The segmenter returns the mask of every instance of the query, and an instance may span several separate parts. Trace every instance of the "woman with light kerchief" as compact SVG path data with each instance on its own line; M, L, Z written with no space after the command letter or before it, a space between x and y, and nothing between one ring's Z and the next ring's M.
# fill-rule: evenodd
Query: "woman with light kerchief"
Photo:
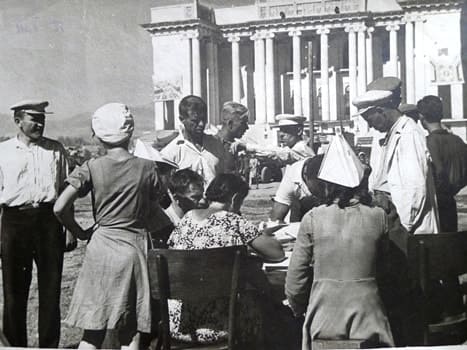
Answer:
M387 220L384 210L371 206L371 198L368 194L366 178L369 174L341 135L336 135L331 143L322 163L318 176L325 184L325 204L312 209L303 217L288 269L285 290L290 305L296 317L306 316L303 328L302 350L310 350L314 339L354 339L367 340L382 346L394 346L391 329L381 300L375 278L377 262L381 255L380 247L387 235Z
M127 106L119 103L109 103L98 109L92 117L92 129L107 152L104 156L88 161L74 171L67 180L69 185L57 200L53 210L64 226L80 239L89 241L83 263L65 322L70 325L83 328L85 332L78 348L100 348L107 329L118 329L121 345L129 345L130 349L137 349L139 345L139 332L149 333L151 324L150 305L150 292L147 265L147 226L151 203L159 194L159 182L154 162L133 156L127 150L134 126L133 118ZM96 223L93 227L85 230L75 221L72 209L73 202L79 197L85 196L91 191L94 216Z

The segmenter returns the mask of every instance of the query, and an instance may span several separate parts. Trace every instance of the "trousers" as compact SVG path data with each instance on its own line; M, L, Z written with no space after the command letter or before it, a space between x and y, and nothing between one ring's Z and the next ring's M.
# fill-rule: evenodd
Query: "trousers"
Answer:
M4 300L4 311L3 320L4 334L12 346L27 347L27 304L32 275L33 260L36 265L37 271L39 298L39 347L58 348L60 333L60 296L65 238L61 225L55 217L51 207L21 210L5 207L3 211L1 221L1 253Z

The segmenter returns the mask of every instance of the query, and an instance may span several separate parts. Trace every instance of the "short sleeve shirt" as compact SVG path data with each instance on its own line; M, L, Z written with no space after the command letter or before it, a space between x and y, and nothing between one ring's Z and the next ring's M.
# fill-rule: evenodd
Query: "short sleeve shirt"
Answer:
M189 141L185 139L180 135L175 139L161 151L161 154L168 159L176 163L180 169L188 168L196 172L202 176L207 184L217 175L224 172L224 167L225 149L221 140L215 136L205 134L203 138L203 146L201 150Z
M80 196L84 196L92 191L93 199L93 206L96 223L103 226L111 226L123 228L148 228L152 215L157 215L153 205L154 201L158 198L160 191L156 163L151 161L135 157L131 157L123 161L118 161L104 156L89 161L74 170L67 179L68 183L78 190Z
M291 165L286 168L283 178L277 190L275 195L274 200L279 203L290 206L294 202L311 195L309 190L302 178L302 171L304 166L305 160L300 160Z

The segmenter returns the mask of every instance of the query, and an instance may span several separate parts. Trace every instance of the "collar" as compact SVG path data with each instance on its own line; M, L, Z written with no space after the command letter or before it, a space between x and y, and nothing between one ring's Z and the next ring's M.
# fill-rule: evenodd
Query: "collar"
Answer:
M28 150L29 149L33 146L35 145L39 146L43 144L44 140L44 138L42 137L36 142L35 143L31 143L30 146L28 146L23 142L19 139L18 135L17 135L13 138L13 142L16 148L20 149L24 149Z
M204 134L203 139L203 144L200 149L194 144L190 141L184 138L183 132L181 132L178 136L174 141L175 141L177 145L185 144L188 147L198 152L202 152L205 148L204 144L206 136L208 135Z
M408 117L404 115L400 116L387 133L381 145L381 146L385 146L387 145L389 140L392 136L394 134L400 134L402 130L405 126L408 121Z
M450 134L450 132L448 130L444 129L436 129L438 130L431 131L430 134Z

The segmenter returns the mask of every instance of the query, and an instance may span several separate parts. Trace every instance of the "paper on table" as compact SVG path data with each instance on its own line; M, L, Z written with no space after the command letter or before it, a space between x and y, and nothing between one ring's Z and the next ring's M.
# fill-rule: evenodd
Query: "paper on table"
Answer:
M286 242L295 240L297 237L298 232L300 224L300 222L293 222L295 223L291 223L286 226L281 228L274 233L274 237L279 241L282 242Z

